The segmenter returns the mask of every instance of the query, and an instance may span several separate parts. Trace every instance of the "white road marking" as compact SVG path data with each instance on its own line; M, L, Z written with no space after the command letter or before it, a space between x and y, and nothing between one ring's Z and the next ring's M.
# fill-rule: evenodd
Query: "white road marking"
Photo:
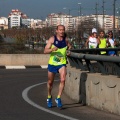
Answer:
M26 69L26 66L5 66L6 69ZM49 66L47 65L41 65L40 64L41 68L45 69Z
M47 68L49 66L47 65L41 65L42 68Z
M37 84L31 86L27 88L22 92L22 96L25 101L31 105L41 110L49 113L63 118L70 120L78 120L78 119L67 116L56 112L52 111L41 106L37 104L30 99L29 100L28 93L32 88L33 88L40 85L45 84L47 83L45 82Z
M7 70L8 69L26 69L26 67L24 66L5 66Z

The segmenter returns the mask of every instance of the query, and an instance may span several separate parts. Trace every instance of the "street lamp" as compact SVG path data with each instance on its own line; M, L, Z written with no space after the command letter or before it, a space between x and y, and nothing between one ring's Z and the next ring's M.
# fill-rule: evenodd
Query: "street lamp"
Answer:
M119 32L120 28L120 7L118 8L116 8L118 16L117 29L117 35L120 36Z
M82 23L81 18L80 20L81 14L81 3L78 3L79 8L78 11L78 29L80 26L79 25ZM80 34L80 40L82 36L82 30L81 28ZM79 31L79 29L77 30ZM77 33L79 34L79 32ZM80 44L80 41L79 42ZM78 36L79 36L79 35L78 35Z
M113 36L115 39L115 10L116 4L116 0L113 0Z
M96 8L95 6L96 14L96 28L98 31L98 3L96 3Z
M68 8L64 7L63 9L66 10Z
M117 7L118 19L118 28L120 28L120 6L118 9Z
M72 10L68 9L69 10L67 15L68 17L68 24L67 29L69 34L70 30L70 27L69 29L70 25L70 11ZM62 9L66 10L68 8L65 7ZM70 33L69 35L68 33L68 37L70 36Z
M104 7L105 1L103 0L103 7L102 5L103 11L103 31L104 29L104 19L105 15L104 17L105 13Z
M79 7L78 12L79 23L80 22L81 10L81 3L78 3Z
M63 25L67 26L66 25L66 23L65 20L66 22L65 18L67 17L64 17L67 15L65 11L64 15L66 15L64 16L63 17ZM66 10L68 8L65 7L62 9Z
M71 25L72 19L71 11L75 10L77 9L68 9L69 10L68 17L68 34L69 32L68 36L70 37L71 27L73 27L72 23ZM81 13L81 3L78 3L79 7L79 16L78 17L80 17ZM64 7L63 9L67 9L67 8ZM77 18L79 19L81 18ZM78 12L78 9L77 10ZM81 20L79 20L79 21L80 21ZM77 23L78 25L78 22Z
M71 10L69 8L69 19L68 26L69 36L70 38L70 16L71 12L70 14Z

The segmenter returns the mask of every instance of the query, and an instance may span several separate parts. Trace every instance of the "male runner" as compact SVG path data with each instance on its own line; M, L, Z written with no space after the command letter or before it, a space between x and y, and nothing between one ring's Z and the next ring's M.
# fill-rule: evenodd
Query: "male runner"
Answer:
M65 33L65 27L62 25L58 25L56 31L56 35L53 36L49 38L47 45L45 47L44 52L45 54L49 54L50 52L50 58L48 64L48 80L47 84L48 92L47 105L50 109L52 106L52 97L51 93L53 85L55 74L58 73L60 74L60 81L58 94L56 99L55 100L56 104L57 102L57 107L62 107L61 97L63 89L65 84L66 74L66 55L67 49L71 49L71 47L70 43L69 43Z

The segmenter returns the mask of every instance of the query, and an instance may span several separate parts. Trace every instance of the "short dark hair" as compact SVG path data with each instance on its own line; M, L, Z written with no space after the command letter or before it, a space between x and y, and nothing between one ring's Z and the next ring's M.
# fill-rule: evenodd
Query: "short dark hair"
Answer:
M110 32L113 36L113 32L111 31L109 31L108 34L110 34Z
M105 31L103 30L101 30L100 33L103 32L105 35Z
M57 29L56 27L57 31L59 26L63 26L65 30L65 26L63 25L57 25Z

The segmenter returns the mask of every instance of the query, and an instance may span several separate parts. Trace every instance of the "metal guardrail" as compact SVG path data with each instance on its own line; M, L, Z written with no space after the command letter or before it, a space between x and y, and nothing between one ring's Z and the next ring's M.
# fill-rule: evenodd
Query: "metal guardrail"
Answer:
M108 53L110 51L115 51L117 53L119 50L120 52L120 47L116 47L118 48L99 48L85 49L74 49L70 51L72 52L79 53L83 53L94 54L98 54L102 51L106 51Z
M70 50L70 55L68 57L69 61L71 66L77 68L75 69L79 69L83 71L89 71L91 73L96 73L94 72L101 73L103 75L118 75L116 76L120 77L120 57L118 56L113 56L101 55L97 54L101 52L99 51L105 51L107 52L113 50L111 51L116 51L116 52L120 51L120 48L110 48L102 49L96 48L98 49L86 49L74 50Z

